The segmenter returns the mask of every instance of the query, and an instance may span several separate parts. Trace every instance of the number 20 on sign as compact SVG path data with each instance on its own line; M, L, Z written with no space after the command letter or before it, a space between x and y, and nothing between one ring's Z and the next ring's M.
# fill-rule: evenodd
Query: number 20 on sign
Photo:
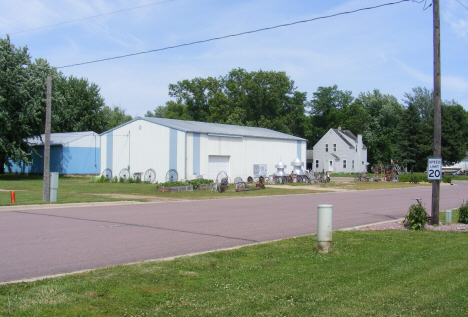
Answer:
M442 178L442 158L429 158L428 161L428 180L441 180Z

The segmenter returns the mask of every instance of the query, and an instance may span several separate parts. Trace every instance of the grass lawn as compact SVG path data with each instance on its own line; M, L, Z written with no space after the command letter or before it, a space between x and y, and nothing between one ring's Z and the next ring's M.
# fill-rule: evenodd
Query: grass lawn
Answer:
M325 190L364 190L424 186L406 183L374 182L355 182L351 180L347 182L333 182L322 184L290 184L294 188L286 188L291 186L270 185L264 190L240 192L235 192L233 185L226 193L219 193L209 190L175 193L167 193L157 192L157 186L153 184L119 183L97 183L86 177L60 177L57 197L58 203L70 203L127 200L145 201L152 200L179 200L202 199L213 199L258 196L264 196L294 194L308 194ZM16 205L29 204L42 204L43 181L41 176L7 175L0 175L0 188L6 191L0 191L0 206L12 205L9 191L14 190L16 194Z
M254 316L414 316L465 316L468 308L468 233L421 231L417 232L389 230L385 231L342 231L333 233L333 252L326 255L316 253L316 236L308 236L231 250L181 258L171 261L158 261L101 269L86 273L27 283L0 285L0 316Z

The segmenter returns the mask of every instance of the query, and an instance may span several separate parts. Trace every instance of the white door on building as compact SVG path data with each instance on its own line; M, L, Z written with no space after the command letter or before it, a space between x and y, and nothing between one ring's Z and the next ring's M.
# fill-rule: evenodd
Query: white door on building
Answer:
M328 167L328 171L330 172L334 172L333 160L329 160Z
M222 171L226 172L228 176L230 176L229 161L229 156L209 156L208 165L208 175L203 178L210 179L214 179L217 177L218 173Z

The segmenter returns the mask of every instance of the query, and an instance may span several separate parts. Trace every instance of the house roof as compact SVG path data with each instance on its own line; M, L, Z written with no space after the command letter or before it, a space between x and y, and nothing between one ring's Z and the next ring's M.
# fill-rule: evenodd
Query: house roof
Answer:
M305 140L305 139L268 129L264 128L232 125L191 121L171 119L148 117L141 118L139 117L120 126L122 126L137 120L143 120L185 132L194 133L203 133L221 136L242 137L252 137L267 138L293 140ZM105 134L117 128L102 133Z
M50 133L50 145L63 145L77 140L91 134L97 134L92 131L87 131L83 132L78 132L56 133ZM44 145L45 141L45 134L41 134L41 136L32 137L27 139L27 143L32 146L39 146Z
M348 138L352 140L351 141L357 142L357 137L349 130L332 129L348 146L355 148L354 147L354 145L350 142L349 142ZM363 143L363 149L367 149L367 148Z

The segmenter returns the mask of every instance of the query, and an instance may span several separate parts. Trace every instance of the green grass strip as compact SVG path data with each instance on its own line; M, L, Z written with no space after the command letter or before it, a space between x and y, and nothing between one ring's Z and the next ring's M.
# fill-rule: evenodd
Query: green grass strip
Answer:
M161 261L114 267L48 280L0 286L0 316L255 316L465 316L468 305L468 233L422 231L416 232L390 230L386 231L333 232L333 252L325 255L316 253L316 236L310 236L189 257L184 257L171 261Z

